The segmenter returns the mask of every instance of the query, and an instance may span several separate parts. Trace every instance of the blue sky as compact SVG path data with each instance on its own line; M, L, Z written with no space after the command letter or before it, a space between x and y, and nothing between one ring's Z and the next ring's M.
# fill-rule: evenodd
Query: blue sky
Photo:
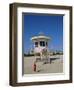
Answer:
M25 13L23 20L23 31L24 37L23 35L24 47L24 52L28 52L32 47L33 49L32 41L30 39L31 37L37 35L41 32L42 32L47 36L51 38L51 41L49 42L49 46L48 46L50 50L63 50L63 16L57 15L46 15L32 14L31 13L26 15Z

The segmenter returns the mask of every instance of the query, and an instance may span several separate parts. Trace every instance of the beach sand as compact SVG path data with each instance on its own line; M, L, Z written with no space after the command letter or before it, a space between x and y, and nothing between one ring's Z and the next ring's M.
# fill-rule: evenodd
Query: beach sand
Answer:
M35 57L34 56L28 57L24 57L24 69L23 70L24 74L35 74L48 73L62 73L63 71L63 55L53 55L55 56L50 56L51 61L51 65L50 63L44 64L43 64L42 60L40 63L40 61L36 63L36 71L34 71L34 67Z

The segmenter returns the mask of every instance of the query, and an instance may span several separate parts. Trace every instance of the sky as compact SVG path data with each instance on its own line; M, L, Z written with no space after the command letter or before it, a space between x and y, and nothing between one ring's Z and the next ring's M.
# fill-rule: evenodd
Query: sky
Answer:
M32 47L33 49L33 44L31 40L30 41L31 37L38 35L40 32L45 33L43 34L51 38L50 42L49 40L49 44L48 48L51 50L55 51L56 50L63 51L63 16L61 15L43 15L39 14L41 15L37 14L33 14L32 13L28 14L24 14L23 19L23 34L24 48L24 53L27 53Z

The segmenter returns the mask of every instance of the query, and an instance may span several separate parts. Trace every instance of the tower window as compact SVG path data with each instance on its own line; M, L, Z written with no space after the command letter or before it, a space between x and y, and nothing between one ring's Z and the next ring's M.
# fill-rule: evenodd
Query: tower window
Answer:
M48 46L48 43L46 41L46 46Z
M38 47L38 42L35 42L35 47Z
M44 41L40 41L40 46L45 46L45 42Z

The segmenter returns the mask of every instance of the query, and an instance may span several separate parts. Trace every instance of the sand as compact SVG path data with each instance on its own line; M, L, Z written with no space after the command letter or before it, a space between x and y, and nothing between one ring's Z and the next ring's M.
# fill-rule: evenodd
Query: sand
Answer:
M24 74L35 74L48 73L62 73L63 71L63 55L53 55L55 56L50 56L51 61L51 65L50 63L44 64L42 60L40 63L40 61L36 63L36 71L34 71L34 67L35 57L34 56L28 57L24 57L24 67L23 71L24 69Z

